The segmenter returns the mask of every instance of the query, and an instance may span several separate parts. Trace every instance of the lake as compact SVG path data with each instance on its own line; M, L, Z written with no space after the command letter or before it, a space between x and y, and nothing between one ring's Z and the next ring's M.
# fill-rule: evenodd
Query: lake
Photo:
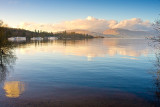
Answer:
M5 65L5 69L1 69L0 77L2 78L0 82L0 107L23 107L21 106L30 107L109 107L127 107L125 106L134 107L146 107L155 106L155 107L159 105L160 96L159 92L160 90L158 74L156 76L157 60L155 52L153 47L149 45L150 41L146 39L118 39L96 38L98 39L78 40L64 40L42 41L33 41L26 43L18 43L14 49L15 56L14 61L10 60L10 65Z

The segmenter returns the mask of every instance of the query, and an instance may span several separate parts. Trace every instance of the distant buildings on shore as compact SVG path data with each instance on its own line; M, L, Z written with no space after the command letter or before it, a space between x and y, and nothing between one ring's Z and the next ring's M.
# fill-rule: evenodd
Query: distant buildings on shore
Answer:
M33 38L28 38L32 41L36 41L47 40L57 40L59 38L55 37L43 37L45 38L39 37L31 37ZM26 37L11 37L7 39L9 40L7 41L14 42L24 42L28 39Z
M9 40L8 41L14 42L25 41L26 41L26 37L11 37L7 39Z

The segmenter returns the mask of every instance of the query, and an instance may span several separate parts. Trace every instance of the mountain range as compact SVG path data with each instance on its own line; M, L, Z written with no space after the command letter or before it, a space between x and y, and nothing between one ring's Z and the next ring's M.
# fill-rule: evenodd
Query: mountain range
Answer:
M114 29L106 29L105 31L99 32L90 31L86 30L76 29L71 30L67 30L67 32L73 32L83 34L87 34L97 37L101 36L111 38L142 38L151 37L156 35L156 32L154 31L136 31L124 29L116 28Z

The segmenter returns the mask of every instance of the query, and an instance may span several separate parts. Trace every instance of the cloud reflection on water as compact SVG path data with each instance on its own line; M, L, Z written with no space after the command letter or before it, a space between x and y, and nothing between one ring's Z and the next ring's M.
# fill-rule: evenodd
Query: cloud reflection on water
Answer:
M24 82L16 81L7 81L6 83L5 81L4 88L4 89L6 93L6 97L12 98L16 98L20 96L25 90L25 86Z
M88 60L92 60L92 58L99 57L105 57L106 55L113 56L119 55L123 56L121 58L136 59L140 56L146 56L149 54L149 50L150 49L146 48L147 44L141 44L141 41L145 41L142 39L138 39L133 41L130 39L126 39L122 40L118 39L94 39L90 40L84 40L70 41L72 40L62 41L58 40L51 43L42 43L38 45L38 44L28 44L27 47L21 47L18 52L19 52L22 54L29 54L31 55L38 54L38 52L55 53L56 53L64 55L69 55L82 56L87 57ZM38 46L38 49L37 47Z

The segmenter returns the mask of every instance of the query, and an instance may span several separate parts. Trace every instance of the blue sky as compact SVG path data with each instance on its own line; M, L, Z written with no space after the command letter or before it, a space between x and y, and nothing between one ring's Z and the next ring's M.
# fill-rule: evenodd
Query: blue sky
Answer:
M127 19L136 18L140 18L144 20L148 20L152 22L157 18L160 13L160 0L0 0L0 19L4 20L7 23L14 26L17 25L21 22L26 22L47 23L52 23L52 24L61 22L62 21L77 19L82 19L88 17L86 16L91 16L95 17L99 19L105 19L109 20L111 19L118 20L118 21Z

